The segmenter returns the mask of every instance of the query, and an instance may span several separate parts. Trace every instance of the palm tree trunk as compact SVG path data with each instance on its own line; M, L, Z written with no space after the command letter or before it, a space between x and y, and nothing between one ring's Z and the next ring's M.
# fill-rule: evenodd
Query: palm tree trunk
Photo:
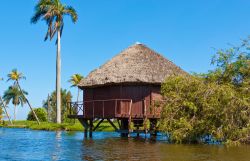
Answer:
M14 105L14 121L16 121L16 105Z
M80 91L78 87L77 99L77 103L79 101L79 97Z
M48 93L47 106L47 121L50 122L50 95Z
M40 125L40 122L37 116L30 103L26 97L23 93L22 89L21 89L18 79L16 82L18 86L18 87L25 99L30 109L35 117L36 120L39 125Z
M61 46L60 42L61 34L59 29L57 32L57 48L56 65L56 99L57 115L57 123L60 124L61 122L61 52L60 54Z
M6 116L7 114L8 119L12 126L12 124L13 124L11 120L7 110L6 105L3 101L1 95L0 97L0 101L4 109Z

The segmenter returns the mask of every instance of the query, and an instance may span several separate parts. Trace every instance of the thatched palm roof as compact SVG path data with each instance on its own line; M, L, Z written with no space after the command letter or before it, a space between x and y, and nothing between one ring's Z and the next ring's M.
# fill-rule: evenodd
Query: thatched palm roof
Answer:
M136 44L126 49L106 63L97 69L93 71L85 78L80 82L78 86L82 88L88 88L107 85L116 84L161 84L165 78L172 75L185 74L185 73L182 69L171 62L159 54L142 44Z

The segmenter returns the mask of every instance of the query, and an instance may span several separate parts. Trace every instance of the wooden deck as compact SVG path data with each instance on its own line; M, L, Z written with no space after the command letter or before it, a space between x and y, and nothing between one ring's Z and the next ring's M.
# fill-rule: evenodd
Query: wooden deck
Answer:
M71 102L68 104L69 110L70 113L68 117L71 118L76 118L97 119L117 119L128 118L137 119L135 118L141 119L145 118L145 117L149 119L152 118L160 118L161 107L157 107L154 103L154 101L151 101L141 100L142 104L141 105L142 107L133 104L133 101L130 99L113 99L111 100L96 100L80 102Z
M92 132L95 131L104 120L107 120L114 129L116 131L121 133L121 136L129 136L130 133L137 133L139 136L139 133L148 133L150 130L153 135L157 133L156 125L161 113L161 108L158 102L143 100L135 100L138 102L134 103L132 99L114 99L110 100L96 100L80 102L71 102L68 104L70 115L69 113L68 117L74 119L78 119L84 127L84 136L87 137L89 132L89 136L92 137ZM151 121L150 122L150 127L148 130L146 127L147 120ZM116 127L113 123L114 118L117 122L120 127ZM93 122L98 120L98 124L94 127ZM131 127L133 122L134 127ZM143 128L145 130L139 130Z

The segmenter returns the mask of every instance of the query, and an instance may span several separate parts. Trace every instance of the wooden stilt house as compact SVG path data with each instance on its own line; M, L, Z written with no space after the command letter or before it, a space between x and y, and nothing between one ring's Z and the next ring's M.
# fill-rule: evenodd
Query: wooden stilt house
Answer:
M161 84L167 77L174 75L184 74L185 72L173 63L154 51L142 44L136 44L126 49L106 63L93 71L84 79L78 84L79 88L83 90L83 102L73 102L70 104L71 108L71 113L70 118L78 118L85 128L85 134L86 136L89 129L90 137L92 136L92 131L96 130L103 120L107 119L116 130L119 131L125 135L132 131L144 131L149 129L143 128L146 120L150 120L150 130L155 130L154 128L158 119L160 118L162 97L160 92ZM110 119L117 119L119 127L115 126ZM93 126L93 120L100 120L96 127ZM133 122L134 128L130 126Z

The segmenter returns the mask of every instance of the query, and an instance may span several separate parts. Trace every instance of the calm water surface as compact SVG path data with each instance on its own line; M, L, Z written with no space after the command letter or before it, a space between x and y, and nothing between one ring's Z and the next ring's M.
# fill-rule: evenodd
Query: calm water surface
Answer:
M144 139L143 134L141 138L132 138L128 139L120 138L117 133L99 132L95 132L92 139L83 139L83 133L79 132L74 133L70 132L58 132L36 131L25 129L12 129L0 128L0 160L66 160L64 161L71 160L75 161L82 160L143 160L156 161L160 160L167 161L250 161L250 146L246 146L232 147L228 148L220 145L172 145L162 141L163 137L158 137L156 142L149 139Z

